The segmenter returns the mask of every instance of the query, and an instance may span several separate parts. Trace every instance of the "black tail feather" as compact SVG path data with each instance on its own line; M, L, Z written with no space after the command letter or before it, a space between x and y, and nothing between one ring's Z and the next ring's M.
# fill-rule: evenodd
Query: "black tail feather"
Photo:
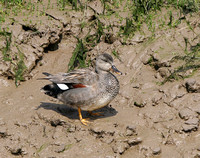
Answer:
M54 84L49 84L44 86L42 89L43 91L44 89L45 94L55 98L57 98L59 94L63 93L63 90L60 89L57 85L58 84L52 83Z

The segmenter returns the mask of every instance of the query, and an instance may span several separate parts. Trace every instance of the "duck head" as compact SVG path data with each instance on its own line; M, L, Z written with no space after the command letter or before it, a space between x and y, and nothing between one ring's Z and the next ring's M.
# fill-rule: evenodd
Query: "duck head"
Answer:
M102 53L104 54L99 55L96 60L96 70L98 73L103 72L108 72L112 70L114 72L118 74L122 75L122 74L116 67L113 63L113 59L112 56L106 53Z

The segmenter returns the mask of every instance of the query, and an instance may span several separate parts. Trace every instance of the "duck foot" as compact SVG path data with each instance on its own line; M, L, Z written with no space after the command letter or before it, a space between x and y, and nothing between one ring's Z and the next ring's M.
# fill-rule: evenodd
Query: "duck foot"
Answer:
M92 111L88 111L88 113L92 116L104 116L102 113L104 112L99 112L93 113Z
M88 123L92 123L89 121L87 120L89 119L83 119L82 117L81 110L82 109L78 108L79 118L82 124L86 126L87 126Z
M92 122L88 121L88 120L89 119L82 119L80 120L83 125L87 126L89 122L90 123Z

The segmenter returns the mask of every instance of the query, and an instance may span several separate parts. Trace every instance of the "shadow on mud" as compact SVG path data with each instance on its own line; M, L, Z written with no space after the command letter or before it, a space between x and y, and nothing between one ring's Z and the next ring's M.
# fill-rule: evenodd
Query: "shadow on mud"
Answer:
M45 102L41 102L41 104L35 109L37 110L41 108L43 108L47 110L51 110L56 112L64 116L69 118L70 119L79 119L78 115L78 111L77 110L67 106L63 104L58 104ZM108 105L109 106L106 106L100 109L92 111L92 112L96 113L94 112L99 112L104 116L95 116L95 117L90 115L87 111L81 111L83 118L87 118L88 117L93 120L101 118L111 117L117 114L118 113L115 109Z

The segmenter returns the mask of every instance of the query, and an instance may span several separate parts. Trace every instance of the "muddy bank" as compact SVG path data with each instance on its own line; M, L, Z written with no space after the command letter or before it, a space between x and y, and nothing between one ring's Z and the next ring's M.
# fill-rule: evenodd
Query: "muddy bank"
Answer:
M200 156L200 134L199 130L200 98L199 53L200 32L199 13L187 14L176 27L158 27L160 20L165 17L168 10L164 8L157 14L154 33L149 30L147 23L142 24L142 31L136 32L134 36L126 40L116 34L126 22L127 12L122 13L124 19L119 23L117 17L108 18L102 17L94 18L103 12L103 6L97 5L100 1L91 1L84 13L80 11L62 11L52 7L56 2L51 2L51 7L43 12L42 7L48 4L45 0L43 4L38 5L38 10L25 17L22 11L18 17L14 17L14 22L10 20L1 27L8 26L12 34L9 58L13 58L14 64L9 61L0 61L1 76L0 81L0 103L1 108L0 115L0 151L2 158L13 157L103 157L111 158L118 157L162 157L192 157L196 158ZM87 59L93 60L97 54L104 52L110 53L114 58L116 65L124 75L117 76L120 82L120 94L107 106L98 110L105 114L101 117L91 117L84 111L82 117L90 117L92 122L89 126L83 126L78 119L78 112L47 96L40 92L40 88L49 82L47 81L38 81L44 71L51 73L64 72L68 71L68 64L77 44L76 36L81 39L85 39L91 24L95 25L90 31L90 37L98 37L95 31L99 29L98 20L105 26L111 25L113 29L105 30L98 42L87 44ZM19 56L15 57L20 51L24 54L24 63L27 68L24 75L26 81L16 88L15 83L7 78L15 78L14 66L18 63ZM179 18L176 10L172 9L174 18ZM6 36L1 41L1 47L5 47ZM166 18L165 24L169 23L170 19Z

